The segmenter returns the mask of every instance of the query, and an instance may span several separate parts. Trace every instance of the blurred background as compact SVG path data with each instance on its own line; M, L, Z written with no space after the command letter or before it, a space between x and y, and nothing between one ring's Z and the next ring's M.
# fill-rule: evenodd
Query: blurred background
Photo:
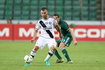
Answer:
M4 36L8 37L8 35L12 36L12 40L18 37L14 37L14 36L18 36L20 37L25 35L26 39L29 35L31 37L27 39L30 40L33 35L33 31L35 30L30 28L34 28L36 23L37 23L37 20L41 18L40 11L41 8L43 7L47 7L49 12L49 15L52 16L53 16L54 13L58 13L61 17L64 20L69 24L73 24L77 25L76 29L84 29L84 30L76 30L75 33L76 37L80 38L80 37L83 37L84 34L86 34L85 37L87 40L87 37L92 39L88 41L90 41L97 38L97 42L101 38L105 41L105 8L105 0L0 0L0 31L0 40L6 40L8 39L2 37ZM90 32L89 34L88 29L92 29L92 31ZM9 31L8 28L6 32L6 28L9 26ZM12 24L12 25L4 25L6 24ZM13 25L14 24L21 24L19 25ZM24 25L26 24L32 24L30 25ZM90 34L92 35L89 37L88 36ZM87 25L91 25L90 26L86 26ZM80 39L82 40L84 38L82 38ZM81 26L84 25L86 25L85 26ZM77 26L80 25L79 27ZM23 28L25 29L20 29ZM82 31L82 36L81 34ZM7 32L7 34L5 33ZM85 32L84 31L85 29ZM10 33L11 32L13 33ZM9 33L11 34L8 34ZM17 33L19 34L16 34ZM21 39L22 41L22 38Z
M49 11L49 15L53 15L55 13L61 14L59 15L63 18L61 19L68 20L72 20L76 21L78 20L85 21L83 20L90 21L104 21L105 19L105 0L0 0L0 20L9 20L7 19L16 20L38 20L40 17L40 9L43 7L47 7Z
M0 0L0 70L105 70L105 25L105 0ZM48 67L49 66L45 66L44 59L46 56L48 52L48 51L47 47L41 51L39 50L38 54L35 58L32 65L28 67L24 67L24 62L23 57L31 51L35 43L32 44L30 41L32 38L34 34L35 25L40 18L41 18L40 13L40 9L43 7L47 7L49 12L50 17L51 16L55 13L57 13L61 15L59 16L69 24L69 25L72 24L76 25L76 27L74 27L74 31L76 38L78 42L78 45L76 46L72 43L68 49L67 47L67 50L74 62L74 64L65 64L66 60L65 58L65 62L61 64L56 64L55 62L57 58L54 56L50 61L52 66ZM55 30L56 38L57 39L59 39L59 36L57 32ZM59 53L61 53L61 56L64 58L62 54L60 49L58 49Z

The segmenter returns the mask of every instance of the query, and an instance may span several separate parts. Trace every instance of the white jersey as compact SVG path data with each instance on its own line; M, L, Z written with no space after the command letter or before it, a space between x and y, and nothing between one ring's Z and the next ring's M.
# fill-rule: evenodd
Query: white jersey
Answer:
M36 30L40 30L41 34L40 32L39 37L50 38L49 34L45 31L47 30L51 30L50 31L53 35L55 38L54 30L54 26L57 25L58 25L56 20L53 18L48 18L47 20L43 19L40 19L36 25ZM43 21L46 26L46 28L43 28L39 22L39 21Z

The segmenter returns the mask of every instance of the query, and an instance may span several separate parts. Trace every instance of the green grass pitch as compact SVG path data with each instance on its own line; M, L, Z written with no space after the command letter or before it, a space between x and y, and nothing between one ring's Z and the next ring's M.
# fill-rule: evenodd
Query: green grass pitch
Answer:
M51 65L52 66L45 66L44 59L46 57L48 50L48 48L46 47L42 50L40 50L38 51L36 56L34 60L32 65L30 66L25 67L24 64L24 59L23 61L24 56L30 52L34 45L34 42L33 44L27 41L0 41L0 70L105 70L105 42L78 42L78 45L76 46L75 47L72 43L70 47L66 48L70 56L74 62L74 64L65 64L66 60L59 49L60 48L57 48L62 57L64 58L65 62L63 63L58 64L56 63L55 62L57 58L54 56L50 59Z

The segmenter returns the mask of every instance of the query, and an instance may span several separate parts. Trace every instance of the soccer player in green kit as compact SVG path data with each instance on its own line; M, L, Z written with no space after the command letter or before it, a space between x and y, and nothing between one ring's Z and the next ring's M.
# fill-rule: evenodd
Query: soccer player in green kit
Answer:
M54 16L53 17L56 19L60 27L59 29L56 30L59 31L60 37L61 39L60 40L57 40L57 44L58 44L58 46L61 50L64 56L66 57L67 60L67 63L73 63L70 57L69 57L67 50L65 48L66 46L69 47L70 44L71 44L72 41L73 41L74 45L77 45L77 41L76 41L75 35L74 35L73 29L68 26L68 24L66 22L60 19L60 17L59 14L54 14ZM57 60L56 63L61 63L64 61L62 58L59 54L57 50L54 52L55 56L58 58ZM46 57L46 59L45 60L49 59ZM71 25L74 26L74 25ZM47 55L48 56L48 55Z

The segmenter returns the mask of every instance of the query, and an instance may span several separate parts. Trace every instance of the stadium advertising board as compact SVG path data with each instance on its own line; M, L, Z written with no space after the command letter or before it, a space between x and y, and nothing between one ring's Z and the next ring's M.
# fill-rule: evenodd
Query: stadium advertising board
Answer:
M26 25L22 24L14 24L14 40L29 40L33 37L34 33L34 31L35 25L33 24L24 24Z
M12 31L13 27L12 26L14 25L8 24L0 24L0 40L12 40L13 38L13 34L12 36L13 32Z
M33 37L34 33L35 24L34 26L34 24L0 24L0 40L29 40ZM101 26L102 25L79 25L75 27L74 30L75 35L78 41L105 41L105 25ZM58 32L55 31L56 38L58 41L59 37ZM37 36L41 33L39 32L38 32Z
M104 26L98 25L78 25L80 26L76 26L75 31L74 29L75 35L78 41L105 41L105 24Z

